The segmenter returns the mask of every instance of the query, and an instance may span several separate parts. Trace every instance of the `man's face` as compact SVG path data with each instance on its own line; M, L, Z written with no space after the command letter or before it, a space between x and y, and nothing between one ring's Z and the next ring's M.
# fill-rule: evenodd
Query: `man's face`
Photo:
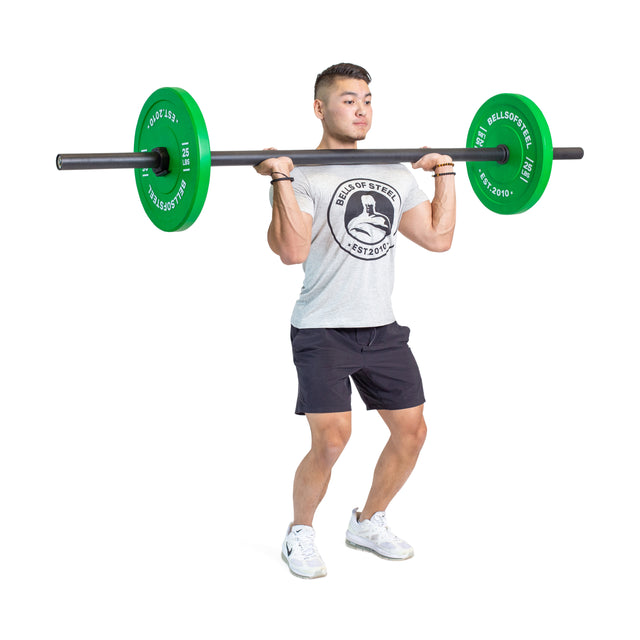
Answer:
M362 80L347 78L339 78L330 86L324 89L314 104L316 116L322 120L325 132L332 139L341 143L351 143L365 139L366 135L371 127L372 119L371 93L367 83Z

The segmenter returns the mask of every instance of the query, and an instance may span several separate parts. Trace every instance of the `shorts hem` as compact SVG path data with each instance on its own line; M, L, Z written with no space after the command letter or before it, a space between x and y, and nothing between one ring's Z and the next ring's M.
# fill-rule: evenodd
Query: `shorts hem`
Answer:
M338 413L351 412L353 408L349 407L342 409L329 408L323 409L310 410L300 409L296 408L295 413L297 415L304 416L308 414L325 413Z
M392 411L408 409L417 407L425 404L426 399L425 401L424 397L421 401L413 402L402 403L401 405L385 406L377 405L365 405L367 411L378 410L385 410Z

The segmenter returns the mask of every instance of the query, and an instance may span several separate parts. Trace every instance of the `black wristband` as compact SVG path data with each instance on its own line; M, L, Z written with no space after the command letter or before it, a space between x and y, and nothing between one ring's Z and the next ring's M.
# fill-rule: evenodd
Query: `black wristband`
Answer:
M281 178L276 178L270 181L272 185L277 182L284 181L288 181L293 182L295 178L291 177L285 177Z
M454 172L447 172L445 173L434 173L433 176L434 178L437 177L451 175L455 176L457 174Z

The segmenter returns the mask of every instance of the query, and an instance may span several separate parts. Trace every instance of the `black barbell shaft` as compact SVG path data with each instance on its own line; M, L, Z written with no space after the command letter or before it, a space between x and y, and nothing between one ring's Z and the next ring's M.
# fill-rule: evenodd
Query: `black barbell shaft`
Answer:
M415 162L426 153L437 153L451 156L453 160L461 162L492 161L503 163L509 158L507 146L501 145L497 147L486 148L416 149L327 150L219 151L211 152L211 166L238 166L255 165L270 157L289 157L296 165L365 164ZM56 159L56 165L59 170L82 170L127 168L131 169L146 168L155 169L161 165L162 159L158 151L149 152L74 154L59 154ZM581 159L585 153L581 147L559 147L553 149L553 160Z
M212 152L212 166L227 166L256 165L268 158L277 157L288 157L297 165L367 164L415 162L427 153L431 152L451 156L453 160L462 162L471 161L492 161L503 163L508 159L508 147L501 145L497 147L487 148L427 149L336 149L252 151L224 151Z
M503 164L508 161L509 151L505 144L497 147L484 148L411 149L331 150L324 149L312 150L235 151L212 152L212 166L228 166L255 165L270 157L289 157L296 165L327 164L367 164L415 162L428 152L451 156L454 161L465 162L489 162L493 161ZM561 147L553 149L553 159L581 159L585 153L580 147Z

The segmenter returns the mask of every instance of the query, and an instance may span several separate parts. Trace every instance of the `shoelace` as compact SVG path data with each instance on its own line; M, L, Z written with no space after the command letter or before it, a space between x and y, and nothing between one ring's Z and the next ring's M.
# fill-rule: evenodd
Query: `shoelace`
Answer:
M381 539L396 542L401 540L388 528L386 521L386 514L382 513L377 513L372 516L370 521L376 528L376 532L380 537Z
M300 555L306 560L318 555L315 545L314 534L311 532L304 531L297 533L295 537L300 549Z

